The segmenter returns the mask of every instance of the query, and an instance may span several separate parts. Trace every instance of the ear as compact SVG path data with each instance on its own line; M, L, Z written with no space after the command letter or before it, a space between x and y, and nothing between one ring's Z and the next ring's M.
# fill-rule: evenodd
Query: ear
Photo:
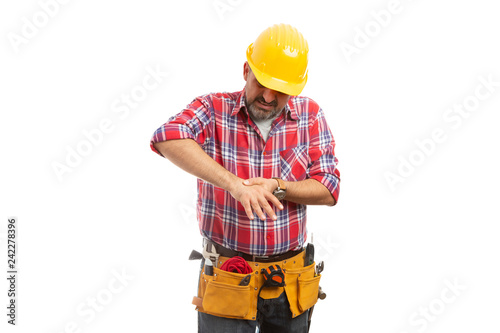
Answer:
M250 68L248 62L246 62L244 63L243 72L243 76L245 81L247 81L250 70Z

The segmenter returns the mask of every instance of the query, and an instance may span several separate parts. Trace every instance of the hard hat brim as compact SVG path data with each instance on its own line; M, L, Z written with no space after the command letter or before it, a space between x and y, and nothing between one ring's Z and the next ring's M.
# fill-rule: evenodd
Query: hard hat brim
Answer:
M248 63L258 82L267 88L278 91L284 93L288 95L295 96L299 95L302 91L307 81L308 75L307 71L303 80L299 82L290 82L284 81L265 73L258 69L253 62L251 58L251 52L253 44L248 47L246 54Z

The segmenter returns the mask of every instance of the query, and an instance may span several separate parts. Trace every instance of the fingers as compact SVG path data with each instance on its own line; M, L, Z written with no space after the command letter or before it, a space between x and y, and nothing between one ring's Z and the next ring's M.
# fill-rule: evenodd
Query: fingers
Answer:
M265 195L266 201L266 203L269 207L268 201L271 202L272 205L276 207L280 210L283 210L284 208L283 204L282 204L274 194L270 193L266 193Z
M283 211L284 208L281 202L269 191L270 184L265 183L268 180L261 177L256 177L245 180L239 184L244 184L243 188L240 188L241 192L234 197L242 204L246 214L250 220L254 220L255 215L262 220L266 220L266 215L272 219L277 221L277 217L272 206L274 206Z
M258 202L253 202L252 205L252 207L257 216L262 220L265 220L265 215L262 211L261 206Z
M273 200L273 205L277 207L281 210L284 209L283 205L277 199L274 195L269 195L271 196L264 196L259 199L259 201L252 204L252 207L255 213L259 216L261 220L265 220L266 216L264 215L266 214L273 220L277 220L277 217L272 206L270 205L268 200L271 199Z
M252 220L255 218L254 213L262 220L266 220L266 214L272 219L276 221L277 217L273 209L269 204L266 196L261 196L259 197L253 197L252 199L242 200L241 202L249 219ZM283 208L280 202L278 200L278 204Z
M242 204L248 217L250 220L254 220L254 217L252 209L250 204L248 201L245 205L242 201Z
M276 220L277 218L277 217L273 209L269 204L267 199L264 196L259 203L260 203L260 205L265 212L272 220ZM264 217L265 219L265 216Z

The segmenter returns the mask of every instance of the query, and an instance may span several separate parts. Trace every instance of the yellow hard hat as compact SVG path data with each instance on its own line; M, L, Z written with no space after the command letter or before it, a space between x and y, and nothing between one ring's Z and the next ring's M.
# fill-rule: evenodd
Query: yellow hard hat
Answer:
M247 60L258 82L264 86L270 89L282 92L289 95L299 95L303 89L307 81L308 43L299 31L290 25L284 24L279 24L268 28L260 34L254 43L250 44L246 52Z

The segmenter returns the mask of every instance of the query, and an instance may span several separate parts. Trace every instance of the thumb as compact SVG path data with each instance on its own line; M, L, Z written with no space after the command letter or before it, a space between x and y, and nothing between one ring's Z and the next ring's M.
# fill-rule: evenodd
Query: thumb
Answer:
M247 179L243 181L243 184L247 186L255 185L259 185L262 182L260 177L257 177L253 178Z

